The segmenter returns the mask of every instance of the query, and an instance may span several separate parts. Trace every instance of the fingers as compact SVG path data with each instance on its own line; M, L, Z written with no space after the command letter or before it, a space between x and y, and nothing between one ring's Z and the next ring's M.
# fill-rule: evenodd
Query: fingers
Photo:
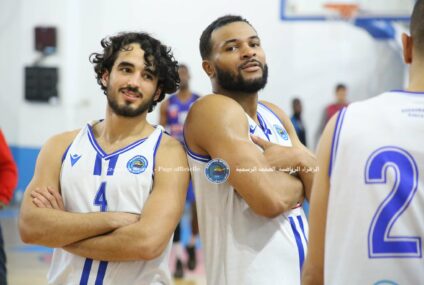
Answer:
M63 201L61 195L57 192L59 191L54 191L53 188L49 187L47 187L48 192L55 198L58 206L60 210L65 210Z
M260 137L251 135L252 141L259 146L264 150L268 147L274 145L268 141L261 138Z
M33 202L37 207L42 208L52 208L52 206L48 199L42 195L39 191L41 189L37 188L35 190L31 192L31 197L33 198Z
M51 208L60 210L64 210L64 206L63 201L59 193L58 192L53 190L53 188L49 187L37 188L33 191L31 193L31 197L33 198L33 202L37 207L46 208Z

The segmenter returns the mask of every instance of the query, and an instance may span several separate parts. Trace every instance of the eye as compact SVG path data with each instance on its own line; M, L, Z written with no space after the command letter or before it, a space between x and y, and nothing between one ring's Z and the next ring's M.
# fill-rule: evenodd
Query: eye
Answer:
M260 47L260 43L258 42L253 42L249 44L251 45L249 46L254 47Z
M153 80L153 76L151 74L147 73L145 73L144 75L143 73L143 78L147 80Z
M119 71L122 71L124 73L130 73L131 71L131 69L127 67L123 67L119 69L121 70Z
M225 48L225 51L231 52L236 50L238 48L235 46L229 46Z

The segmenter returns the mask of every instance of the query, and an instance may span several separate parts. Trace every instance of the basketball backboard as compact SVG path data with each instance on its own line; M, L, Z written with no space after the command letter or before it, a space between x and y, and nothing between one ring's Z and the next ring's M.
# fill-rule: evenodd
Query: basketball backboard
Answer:
M354 13L353 18L358 19L383 20L396 21L409 21L412 10L416 0L281 0L281 19L284 21L321 21L344 18L340 16L342 10L337 6L345 6L347 14L347 18L351 18L350 14Z

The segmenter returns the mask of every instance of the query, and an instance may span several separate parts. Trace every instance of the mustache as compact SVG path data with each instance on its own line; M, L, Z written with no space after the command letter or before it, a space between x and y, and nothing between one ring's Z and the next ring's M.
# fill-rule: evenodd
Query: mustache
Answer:
M239 70L243 69L246 65L253 63L259 64L258 65L262 70L264 69L264 65L262 63L255 59L251 59L249 60L248 60L242 64L240 65L239 66Z
M142 94L138 89L138 88L130 86L126 86L128 87L120 88L119 91L127 91L135 93L141 96L142 96Z

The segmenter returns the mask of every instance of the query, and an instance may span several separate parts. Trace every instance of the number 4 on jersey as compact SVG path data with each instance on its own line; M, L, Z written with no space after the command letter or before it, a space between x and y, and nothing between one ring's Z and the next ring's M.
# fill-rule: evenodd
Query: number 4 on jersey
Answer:
M103 212L107 211L107 207L106 190L106 182L102 182L98 191L95 196L94 203L94 205L100 206L100 211Z

